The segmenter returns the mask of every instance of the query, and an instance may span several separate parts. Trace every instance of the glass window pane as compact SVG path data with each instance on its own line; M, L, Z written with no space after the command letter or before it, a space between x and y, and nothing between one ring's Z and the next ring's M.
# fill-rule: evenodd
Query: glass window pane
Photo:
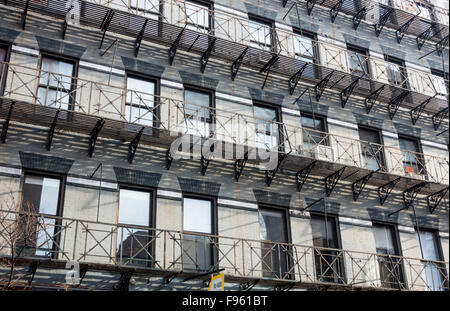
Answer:
M57 215L59 194L60 186L60 180L52 178L29 175L28 174L25 178L23 193L23 201L22 205L26 206L28 203L30 208L34 208L35 211L44 214L53 215Z
M261 240L276 242L286 242L286 227L284 213L280 211L270 210L264 209L260 209L259 217L260 221L260 236Z
M59 60L46 57L42 58L41 68L44 72L41 73L40 82L41 85L46 85L63 89L67 90L71 90L71 85L74 67L73 63L66 62Z
M314 246L318 247L333 248L339 248L337 237L337 229L335 223L335 219L332 217L327 217L327 221L325 221L325 216L313 215L311 218L311 222L313 238L313 242Z
M256 143L259 148L266 148L270 149L276 147L277 147L277 143L279 134L279 127L277 122L279 121L278 118L277 110L273 108L257 106L255 104L254 109L254 114L256 130Z
M212 202L208 200L195 199L191 198L184 198L183 203L184 201L183 220L183 230L185 231L206 233L211 234L212 232Z
M186 114L193 117L193 119L199 119L210 122L210 102L211 98L210 94L187 89L186 88L184 93L185 97L185 110Z
M255 20L249 20L249 34L251 46L261 49L266 50L270 50L272 41L271 34L271 26L269 23L265 23L261 21Z
M373 230L375 238L377 253L382 254L398 255L395 245L395 240L393 228L389 226L378 225L374 225Z
M57 90L52 89L43 87L39 87L38 90L37 99L37 103L42 105L51 106L67 110L69 106L70 95L68 93Z
M150 202L151 196L149 192L140 191L124 189L120 189L119 204L119 215L118 222L122 224L138 225L143 226L150 226Z

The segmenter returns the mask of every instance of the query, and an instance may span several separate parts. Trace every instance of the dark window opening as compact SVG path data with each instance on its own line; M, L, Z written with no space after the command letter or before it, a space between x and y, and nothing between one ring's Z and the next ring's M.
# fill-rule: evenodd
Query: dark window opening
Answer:
M7 73L8 67L6 63L8 62L9 56L9 47L5 45L0 44L0 96L3 95L4 90L6 85Z
M401 289L405 288L403 273L402 259L401 254L398 234L394 225L373 223L373 229L376 246L377 258L379 266L379 275L382 287Z
M341 248L338 228L339 228L337 217L333 215L323 214L311 214L311 222L313 239L316 276L319 281L335 283L344 283L345 281L343 261L343 254Z

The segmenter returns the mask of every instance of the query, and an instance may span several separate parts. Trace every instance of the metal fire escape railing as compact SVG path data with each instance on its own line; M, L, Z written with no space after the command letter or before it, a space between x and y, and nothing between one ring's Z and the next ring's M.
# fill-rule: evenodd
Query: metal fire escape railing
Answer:
M402 150L396 147L371 143L357 139L303 128L296 122L282 123L260 119L254 116L251 108L247 113L242 113L242 107L236 104L235 111L231 106L226 109L210 108L192 103L187 104L181 100L126 89L123 85L102 83L63 75L11 63L3 63L4 72L0 84L5 86L0 111L0 115L8 121L2 124L2 134L6 136L9 120L13 120L50 125L49 137L54 135L55 127L68 129L84 133L94 128L96 133L89 133L95 139L100 131L116 137L121 135L135 143L133 152L129 159L131 162L141 135L144 141L167 148L178 136L187 134L206 139L210 138L221 143L244 147L246 151L258 149L284 153L296 158L301 157L322 162L333 163L365 170L377 170L377 174L383 173L428 181L432 183L448 185L449 175L448 158ZM130 113L132 107L140 112L138 115ZM298 164L295 160L292 165L297 168ZM90 146L89 156L94 148ZM46 149L50 150L51 140Z
M316 4L329 9L331 21L334 22L339 12L349 15L353 17L353 26L356 30L363 19L373 24L376 36L380 35L384 27L395 29L397 40L400 43L405 33L416 37L417 46L420 50L426 41L430 41L435 44L445 42L444 46L448 46L449 24L449 16L448 9L439 8L423 1L420 6L415 3L419 1L391 0L329 0L325 1L313 0L280 0L283 6L294 5L304 1L309 15L311 14Z
M206 7L193 3L189 3L189 10L186 9L186 2L179 0L166 0L161 2L148 0L142 3L140 8L134 7L126 0L113 1L89 0L96 3L138 14L149 12L158 16L165 22L180 26L189 24L190 28L202 33L212 33L216 36L224 39L243 44L257 46L262 36L277 35L276 44L272 51L289 57L301 59L309 58L316 64L327 68L351 74L358 77L362 76L363 80L372 80L390 85L406 91L411 91L430 96L437 94L441 96L442 102L446 101L445 97L448 93L448 80L424 71L399 66L391 79L391 70L385 60L365 55L356 57L349 54L347 49L333 43L314 40L302 41L301 35L278 28L277 29L261 24L256 27L250 27L249 20L217 9L211 10ZM364 72L351 68L350 63L357 64ZM212 25L209 20L212 15ZM308 72L304 72L306 79ZM159 13L162 7L163 12Z
M213 11L203 8L186 10L180 1L171 0L164 5L175 3L168 7L172 10L169 17L147 13L146 17L116 10L117 4L111 9L97 4L81 1L85 10L74 23L100 28L104 34L109 31L136 37L135 52L138 53L141 41L145 39L169 45L169 63L173 62L177 49L182 49L202 54L200 68L203 73L210 57L214 56L232 62L230 69L232 79L234 79L242 63L256 69L266 75L263 88L270 72L289 77L289 92L293 94L299 80L313 84L318 101L326 88L339 90L343 107L351 95L358 95L365 98L368 113L376 101L387 103L389 114L392 119L401 105L419 114L426 113L434 116L448 107L446 98L448 81L436 76L409 68L397 68L394 73L387 66L384 60L371 57L360 59L363 66L368 66L370 72L357 72L350 68L348 54L346 50L333 44L322 42L313 42L312 46L306 46L299 42L297 34L279 29L262 26L250 27L248 19L242 19L217 10ZM24 9L22 16L24 25L26 20L26 12L33 11L66 20L67 8L61 3L48 6L46 2L39 3L8 0L8 4ZM275 43L271 47L261 46L261 33L271 34ZM199 15L204 17L214 14L213 22L209 24L198 21ZM305 61L304 56L316 55L311 61ZM319 50L317 54L311 54L311 49ZM67 20L63 26L67 29ZM200 10L207 10L201 14Z
M27 241L19 258L38 264L39 269L55 267L58 263L75 262L84 268L83 277L75 287L83 287L83 278L89 270L116 273L122 271L143 276L147 273L154 275L169 276L203 275L210 272L223 270L228 283L240 283L244 290L246 283L262 280L269 286L270 282L283 281L291 287L309 288L318 285L330 285L335 287L410 290L448 290L448 262L348 250L231 237L171 230L163 230L149 227L107 223L45 215L36 215L7 211L0 211L3 216L0 225L5 230L0 230L0 238L7 246L8 238L6 232L12 223L33 217L37 232L35 241ZM2 249L1 257L8 258L9 247ZM32 277L36 285L40 282L35 269ZM21 245L19 239L17 246Z

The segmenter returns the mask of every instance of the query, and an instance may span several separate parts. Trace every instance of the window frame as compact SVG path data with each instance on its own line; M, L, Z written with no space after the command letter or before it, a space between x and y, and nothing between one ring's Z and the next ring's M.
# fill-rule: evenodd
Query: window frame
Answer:
M446 87L447 94L443 94L445 95L448 95L450 91L449 83L450 77L450 76L449 72L444 72L444 71L432 68L430 68L431 74L438 77L443 78L445 87ZM434 88L434 85L433 86Z
M396 87L399 87L410 90L409 83L409 79L405 63L405 61L399 58L384 54L384 58L385 62L393 64L399 66L399 70L400 74L404 77L404 81L400 84L393 80L392 79L389 75L389 68L387 65L386 70L386 74L389 84Z
M186 3L190 3L194 5L202 6L207 7L208 11L208 19L209 27L205 27L205 29L208 29L206 33L210 35L214 35L214 28L215 30L214 23L214 4L215 3L210 0L185 0ZM198 24L190 23L189 24L188 20L186 16L186 25L191 26L198 28L199 26ZM161 2L160 0L160 4L161 6ZM210 41L209 38L208 41Z
M304 126L302 121L302 117L305 117L311 119L314 123L315 121L313 120L321 119L324 125L324 134L329 135L327 119L327 116L320 114L312 113L301 110L300 113L300 124L303 129ZM331 147L330 140L327 138L324 139L325 144L319 144L323 146ZM319 131L319 130L308 127L305 128L312 131ZM302 144L305 143L303 139Z
M149 226L150 230L148 230L149 237L156 235L156 227L157 205L157 199L156 197L157 189L154 187L121 182L119 184L118 182L117 197L116 220L116 224L119 228L120 225L127 226L125 225L136 226L140 226L138 225L128 224L119 222L120 196L120 189L135 191L146 192L150 193L149 210L150 208L149 217ZM156 240L155 243L151 243L151 245L147 251L155 258L156 252ZM151 263L147 262L146 267L154 267L155 263L154 259L149 262ZM114 255L116 255L118 250L117 241L114 246ZM116 242L118 239L118 231L116 234Z
M403 261L403 253L402 248L399 231L398 228L398 224L390 222L377 220L372 220L372 228L376 226L381 226L391 228L393 236L392 235L394 247L396 251L399 254L393 255L401 258L402 262L400 265L401 272L400 278L401 276L401 285L405 287L406 288L408 287L405 269ZM375 237L374 235L374 239L375 241ZM374 253L378 254L377 252ZM376 244L376 240L375 243Z
M68 109L69 111L73 111L75 107L74 98L76 98L76 92L75 90L77 85L79 66L79 59L65 55L47 51L42 49L40 52L38 63L39 79L37 83L36 92L36 99L37 97L38 91L41 86L40 82L40 78L42 70L43 59L46 58L52 59L58 61L69 63L73 64L73 68L71 80L71 87L69 91L72 94L69 96ZM46 89L57 90L57 88L50 86L45 86Z
M365 76L370 79L371 77L371 72L370 63L367 58L369 57L369 50L365 48L361 47L351 44L347 43L347 55L349 59L350 57L350 55L348 53L349 51L355 53L362 54L367 60L365 63L365 67L366 73L365 71L363 77ZM355 70L351 73L353 74L355 72L360 73L359 71ZM349 66L349 70L351 69L350 66L350 61L348 65Z
M419 175L428 176L427 168L422 164L426 164L425 163L423 156L424 155L420 138L418 138L414 136L403 134L398 134L398 142L400 149L401 152L403 152L402 148L401 150L400 140L402 139L407 140L414 141L417 143L418 151L414 151L420 154L420 161L423 163L417 162L416 162L423 171L423 174L419 174ZM403 159L402 161L404 165L405 163L405 159Z
M254 110L254 106L262 108L270 109L274 110L276 114L277 120L276 122L280 124L280 125L284 125L282 117L282 107L279 105L272 103L264 101L258 100L252 100L253 117L256 125ZM280 126L279 125L277 138L278 140L278 151L284 152L284 147L280 143L284 141L284 134ZM256 127L255 129L255 136L256 134ZM255 137L255 144L256 142L256 135ZM266 131L266 136L268 136L267 133ZM261 120L263 119L258 119Z
M12 48L12 44L4 41L0 40L0 48L5 50L6 54L5 55L5 60L2 62L7 63L1 68L0 77L1 81L0 86L0 96L3 96L6 87L8 68L8 64L10 61L11 54ZM5 77L2 76L5 75Z
M127 70L124 77L126 90L128 93L128 77L133 78L149 82L153 82L155 84L154 99L154 104L156 107L153 114L153 127L159 128L161 123L160 107L158 106L160 103L160 97L161 85L160 78L156 77L157 76L150 75L143 73L130 70ZM124 105L124 116L125 118L127 106L131 106L127 102L127 96L125 93L123 107ZM139 107L131 103L132 106L139 108ZM136 124L141 125L140 123L133 123ZM157 120L155 120L155 115L156 117ZM128 123L130 122L127 120Z
M420 227L419 229L416 225L414 226L415 232L418 236L420 231L421 232L427 232L431 233L434 237L434 241L437 252L438 260L439 261L445 262L445 258L442 246L442 242L440 238L439 232L440 231L436 229L424 228ZM444 290L448 290L449 288L448 276L446 267L445 266L441 267L442 270L444 275L442 276L443 278L447 277L447 279L444 279L443 282ZM419 248L419 252L421 253L422 260L423 258L423 254L422 253L420 249ZM417 246L420 248L420 245Z
M312 68L313 73L313 77L310 78L312 79L316 79L320 77L320 73L321 69L317 66L320 65L320 50L315 42L318 42L318 38L317 33L316 33L296 27L293 27L293 33L296 41L297 40L298 40L295 36L299 36L303 37L308 38L312 41L313 51L313 58L297 55L295 52L295 46L294 49L294 54L295 54L294 58L299 61L305 62L302 58L312 59L313 70ZM304 77L309 78L307 75Z
M370 126L362 124L358 124L358 136L360 133L360 129L366 130L368 131L377 132L382 150L381 155L381 161L382 167L378 168L380 169L384 168L386 169L387 167L386 162L386 158L384 148L384 141L382 131L382 129L375 127ZM359 138L361 142L361 138L359 136Z
M258 202L258 228L259 238L261 243L266 242L271 242L275 244L277 243L292 244L292 237L290 217L289 208L279 205L274 204L262 203ZM283 212L283 218L285 225L286 232L285 237L286 242L280 242L264 240L261 240L260 237L261 224L259 220L260 214L260 209L271 211ZM289 256L288 265L287 267L288 277L284 279L294 279L295 275L294 271L289 272L292 268L294 264L293 260L291 256ZM291 253L293 248L289 247Z
M199 93L208 94L210 99L209 102L209 107L208 107L210 115L210 120L203 120L202 116L201 121L206 123L210 125L209 133L213 132L215 133L216 122L215 111L216 107L216 103L215 90L206 88L203 87L190 84L183 84L183 100L184 104L186 104L185 95L186 90Z
M182 210L181 217L181 235L183 240L185 234L204 234L206 233L191 231L184 230L184 214L185 208L184 199L187 198L207 201L211 202L211 224L212 226L210 234L206 234L212 237L210 238L216 240L214 236L218 235L218 199L216 196L204 194L200 194L191 192L182 192L181 203ZM219 249L216 247L211 247L211 266L215 267L218 263L219 253Z
M339 219L339 215L332 213L325 212L319 211L310 211L310 219L311 235L314 240L314 234L312 230L312 220L315 216L317 218L322 217L325 223L325 226L327 226L327 222L330 217L332 218L336 229L337 249L344 251L342 241L340 224ZM347 275L345 267L346 267L345 262L345 257L343 254L342 259L338 260L340 268L342 272L340 279L343 279L343 283L346 284L347 282ZM328 202L322 201L325 206ZM314 243L313 244L313 248L315 248ZM340 283L338 277L338 283ZM314 274L316 273L314 270ZM323 207L326 208L326 206Z
M249 29L250 27L251 22L257 23L270 27L270 45L268 48L268 52L274 53L278 50L277 49L275 42L274 31L275 27L275 21L268 18L257 15L252 13L248 13ZM266 43L264 42L251 40L252 38L250 37L250 47L252 43L260 46L263 45L267 47ZM259 47L257 47L257 49L262 49ZM261 50L265 51L267 50L263 49Z
M23 208L24 200L24 190L26 177L31 175L32 176L47 178L57 179L60 181L59 188L58 199L58 203L56 215L52 215L48 214L38 213L38 215L47 216L54 217L49 219L55 219L54 228L52 238L52 243L51 256L44 256L36 255L34 256L48 258L57 259L59 255L59 251L57 251L57 245L60 245L61 233L58 228L62 227L62 219L64 211L64 205L66 186L67 179L67 175L65 174L53 172L37 169L23 168L20 186L21 197L20 198L20 205L19 214Z

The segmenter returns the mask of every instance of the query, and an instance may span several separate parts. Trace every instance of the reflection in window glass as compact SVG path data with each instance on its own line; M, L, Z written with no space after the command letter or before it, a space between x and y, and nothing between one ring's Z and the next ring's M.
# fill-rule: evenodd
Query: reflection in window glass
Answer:
M37 103L43 105L52 106L63 109L69 109L70 98L74 96L71 92L73 81L72 77L74 73L74 64L69 62L64 61L43 56L41 63L41 69L38 90Z
M208 33L210 30L210 23L209 6L197 3L193 3L188 1L185 2L186 16L186 20L187 28L204 33Z
M383 150L381 146L380 133L378 130L371 129L359 127L359 135L361 142L361 150L363 163L363 167L368 168L366 169L376 170L384 166Z
M154 118L155 94L155 82L131 77L127 77L127 92L125 110L125 117L128 122L141 124L152 127Z
M58 214L60 187L61 183L60 179L31 175L26 175L23 189L22 208L26 211L34 210L34 212L42 215L57 216ZM32 252L38 256L51 256L53 251L53 243L57 233L56 218L45 218L44 216L43 223L37 225L36 232L37 230L35 247L31 247L28 252Z
M249 19L249 28L250 46L267 51L271 51L272 47L272 32L271 27L273 26L269 23L254 19Z
M426 283L426 289L433 291L439 291L446 290L446 285L444 281L444 277L446 274L445 267L434 261L441 261L440 254L438 248L438 241L436 237L436 233L431 231L426 231L420 230L420 240L419 235L416 230L416 239L418 244L419 252L421 258L428 261L422 261L425 271L424 271Z
M185 97L185 107L184 107L186 119L187 133L188 134L205 137L209 137L210 131L210 123L212 122L211 113L211 93L198 91L189 89L185 89L184 95Z
M342 254L335 249L340 249L339 245L337 228L336 223L336 218L327 214L327 218L323 215L311 215L311 222L314 250L314 257L316 269L316 275L319 280L325 282L342 283L344 275L342 264Z
M150 247L149 243L150 235L149 231L143 228L136 228L136 226L150 227L151 195L149 192L124 189L120 189L119 196L119 209L118 222L120 225L118 230L117 247L117 259L121 264L136 265L147 265L150 261Z
M320 117L315 116L314 119L312 116L301 113L301 120L303 140L303 144L302 149L306 156L315 157L315 151L317 146L329 146L325 125L325 119ZM332 151L325 148L321 148L321 149L317 151L320 155L331 159L332 154L328 154Z
M376 246L377 257L379 265L379 269L380 279L383 287L390 288L401 288L403 282L402 267L400 255L398 247L397 248L398 243L395 232L394 227L390 225L374 224L373 226L373 230Z
M213 238L204 234L210 234L213 232L212 221L212 202L209 200L189 198L184 198L183 203L183 231L184 229L182 248L183 266L185 270L207 271L211 269L213 261L212 255L213 249L211 243L213 242Z
M417 139L411 139L403 137L399 137L399 144L401 151L403 159L403 163L404 167L406 173L425 174L423 163L422 155L420 154L419 143Z
M255 143L258 148L271 149L278 147L279 132L278 119L278 114L275 108L266 107L254 105L254 113L256 132Z
M283 243L287 243L287 231L285 219L285 213L281 211L270 209L259 209L260 237L263 242L261 244L261 256L262 260L263 276L268 277L272 277L283 278L287 272L289 251L286 245L282 244L278 244L275 242Z

